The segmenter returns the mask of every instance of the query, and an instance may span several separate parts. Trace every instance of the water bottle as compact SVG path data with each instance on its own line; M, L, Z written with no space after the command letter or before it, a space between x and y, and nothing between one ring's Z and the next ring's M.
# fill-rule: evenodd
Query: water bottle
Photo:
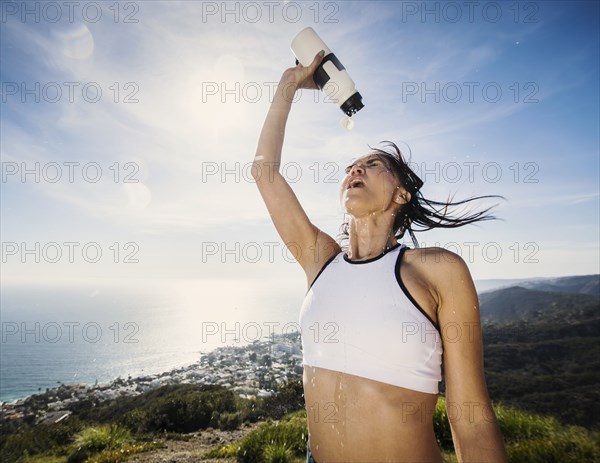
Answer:
M323 59L313 76L314 82L328 97L331 101L335 102L346 115L350 117L364 107L360 93L356 90L354 82L344 67L323 41L311 27L307 27L297 34L291 44L291 48L296 58L296 63L300 63L304 66L309 66L317 53L324 49L325 54Z

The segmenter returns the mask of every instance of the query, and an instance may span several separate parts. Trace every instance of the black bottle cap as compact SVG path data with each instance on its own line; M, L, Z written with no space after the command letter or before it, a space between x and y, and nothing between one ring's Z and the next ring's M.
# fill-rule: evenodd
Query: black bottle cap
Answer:
M357 112L365 106L362 102L362 97L358 91L350 97L341 105L341 109L347 116L351 116Z

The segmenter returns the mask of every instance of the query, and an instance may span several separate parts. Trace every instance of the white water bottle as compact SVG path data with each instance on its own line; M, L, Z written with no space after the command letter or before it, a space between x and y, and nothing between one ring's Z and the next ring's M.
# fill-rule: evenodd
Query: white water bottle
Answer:
M311 27L307 27L297 34L291 44L291 48L298 62L305 66L309 66L318 52L325 50L324 58L315 72L313 78L315 83L328 97L332 101L336 103L347 116L351 116L364 107L360 93L356 90L354 82L344 67L323 41Z

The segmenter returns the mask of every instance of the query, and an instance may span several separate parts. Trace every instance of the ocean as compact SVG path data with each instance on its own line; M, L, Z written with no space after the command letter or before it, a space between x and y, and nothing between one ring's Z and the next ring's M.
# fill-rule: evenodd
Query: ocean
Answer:
M246 345L255 340L266 340L271 333L280 334L299 330L298 316L305 289L303 280L266 284L257 280L163 280L103 281L69 285L3 285L0 297L0 401L7 402L46 390L62 383L107 383L119 377L126 378L160 373L197 362L201 354L226 345Z

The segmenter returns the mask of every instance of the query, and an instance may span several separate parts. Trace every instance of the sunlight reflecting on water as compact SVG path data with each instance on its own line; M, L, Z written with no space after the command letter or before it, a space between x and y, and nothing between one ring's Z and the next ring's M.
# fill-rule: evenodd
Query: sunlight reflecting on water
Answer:
M2 308L3 338L0 363L1 373L0 395L4 398L13 398L33 393L39 388L52 387L58 381L92 383L96 380L106 382L115 378L159 373L198 361L201 354L226 345L244 346L255 340L265 340L270 333L278 334L296 327L300 305L305 289L302 280L237 280L233 279L161 280L91 280L86 283L2 286Z
M198 346L200 350L209 350L217 346L228 344L237 344L242 345L267 336L270 330L277 333L286 323L296 322L303 291L302 282L289 281L273 282L265 287L263 282L248 280L186 280L169 283L168 287L174 316L172 327L181 333L186 332L186 338L190 345Z

